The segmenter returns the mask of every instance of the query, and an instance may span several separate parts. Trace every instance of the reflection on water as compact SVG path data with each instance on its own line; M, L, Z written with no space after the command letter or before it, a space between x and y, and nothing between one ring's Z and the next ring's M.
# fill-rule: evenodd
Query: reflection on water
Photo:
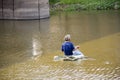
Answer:
M97 12L93 11L91 12L69 13L59 13L56 15L50 17L52 18L38 21L39 20L27 21L11 21L1 20L0 23L0 80L15 80L13 79L20 80L119 80L120 78L120 53L119 55L120 49L120 44L119 46L120 38L120 11L103 11ZM66 33L67 35L67 33L71 34L72 40L76 46L77 45L81 45L80 49L85 55L90 57L94 59L94 60L75 61L73 62L68 61L66 62L62 61L58 61L58 62L53 61L53 57L57 55L63 55L63 54L60 50L61 43L63 42L63 38Z
M40 40L43 34L46 35L48 33L49 27L49 20L43 20L41 21L0 21L1 26L0 27L0 53L1 55L0 60L1 58L0 63L1 61L0 67L5 66L3 65L8 65L12 63L17 63L17 61L20 62L29 58L38 54L41 54L42 52L42 46L41 42L43 41ZM44 23L44 27L43 25Z

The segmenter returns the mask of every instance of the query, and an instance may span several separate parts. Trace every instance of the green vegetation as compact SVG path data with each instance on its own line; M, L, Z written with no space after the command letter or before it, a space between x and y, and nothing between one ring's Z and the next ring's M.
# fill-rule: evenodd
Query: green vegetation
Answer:
M56 3L60 2L60 0L49 0L49 3L52 5Z
M50 0L51 10L52 11L56 10L63 11L73 11L88 10L105 10L116 9L120 9L120 0Z

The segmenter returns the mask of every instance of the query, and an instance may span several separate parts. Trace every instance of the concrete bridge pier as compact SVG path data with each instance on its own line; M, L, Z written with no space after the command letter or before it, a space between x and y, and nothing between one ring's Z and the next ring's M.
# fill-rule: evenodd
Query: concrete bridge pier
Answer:
M50 16L49 13L49 0L0 0L0 19L37 19L48 18Z

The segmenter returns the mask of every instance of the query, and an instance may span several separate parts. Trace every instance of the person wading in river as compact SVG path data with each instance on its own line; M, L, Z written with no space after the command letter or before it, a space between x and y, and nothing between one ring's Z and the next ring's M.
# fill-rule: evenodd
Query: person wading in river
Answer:
M74 44L70 41L71 38L69 34L67 34L64 38L65 42L62 44L61 51L64 52L65 56L72 56L73 54L74 49L75 50Z
M61 51L64 52L65 56L72 56L72 55L76 56L81 55L82 58L84 56L83 53L78 50L79 48L79 46L74 46L74 44L70 41L71 39L70 35L68 33L64 38L65 42L62 44Z

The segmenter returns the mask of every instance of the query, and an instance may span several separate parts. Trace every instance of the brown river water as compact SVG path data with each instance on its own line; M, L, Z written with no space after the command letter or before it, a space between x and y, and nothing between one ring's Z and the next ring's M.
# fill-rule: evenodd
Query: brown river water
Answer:
M80 12L74 12L58 13L55 15L50 15L52 16L48 19L38 20L26 20L22 21L8 20L0 20L0 80L120 80L120 11L84 11ZM57 55L59 56L63 56L63 53L60 51L62 42L64 41L63 39L65 34L70 34L71 36L71 41L75 44L73 45L78 45L80 46L80 50L84 55L89 57L88 59L75 61L55 61L54 62L53 57Z

